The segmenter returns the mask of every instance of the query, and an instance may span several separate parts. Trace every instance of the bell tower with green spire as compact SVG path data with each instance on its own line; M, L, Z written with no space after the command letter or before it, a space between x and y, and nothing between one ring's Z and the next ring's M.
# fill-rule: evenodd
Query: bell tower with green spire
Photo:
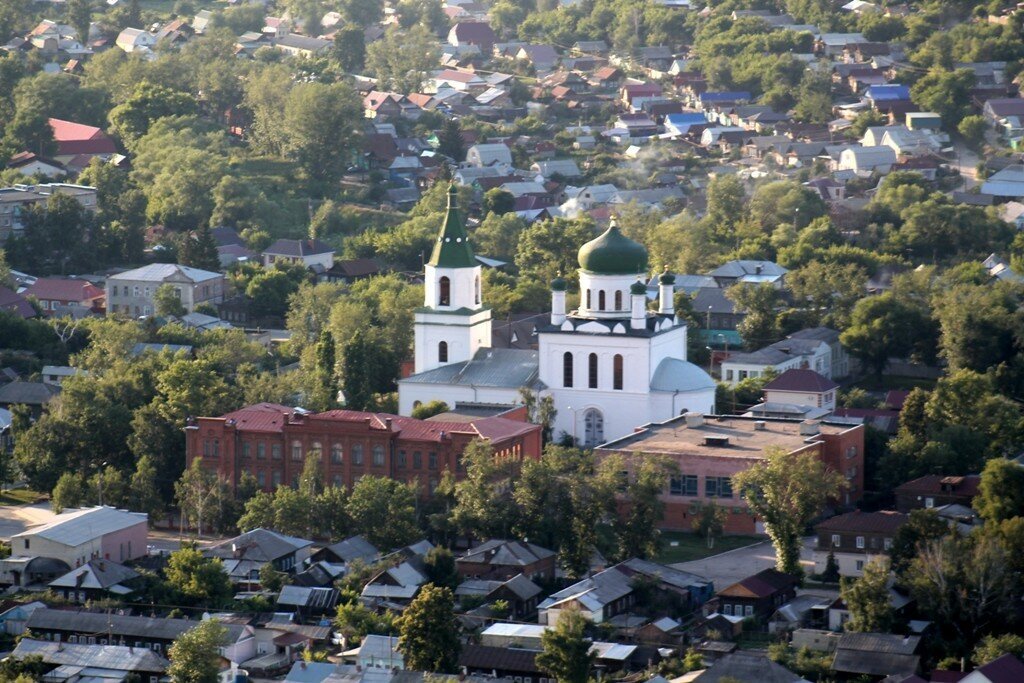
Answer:
M473 253L467 234L464 215L458 206L457 187L453 184L448 188L447 211L429 260L425 267L424 280L425 304L415 312L415 372L419 373L451 363L467 361L481 348L489 347L491 343L491 313L489 308L483 305L481 283L481 268Z

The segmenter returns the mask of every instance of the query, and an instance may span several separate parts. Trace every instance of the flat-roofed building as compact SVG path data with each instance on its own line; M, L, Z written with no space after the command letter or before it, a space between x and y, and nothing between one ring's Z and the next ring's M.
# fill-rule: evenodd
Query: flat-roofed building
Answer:
M826 421L776 419L761 419L733 416L711 416L689 413L661 423L649 424L630 435L603 445L594 452L599 459L617 454L625 458L627 472L631 471L633 461L647 454L667 455L679 468L662 497L665 507L662 526L668 529L691 530L693 516L703 504L714 503L728 510L725 533L744 533L763 532L763 528L733 485L733 477L767 458L772 449L780 448L790 454L812 452L831 470L839 472L849 483L838 504L853 505L863 494L864 425L833 424Z

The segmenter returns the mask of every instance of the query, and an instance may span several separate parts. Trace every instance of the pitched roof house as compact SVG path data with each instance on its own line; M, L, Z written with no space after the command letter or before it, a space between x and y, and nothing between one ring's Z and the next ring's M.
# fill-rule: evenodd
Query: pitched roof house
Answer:
M467 550L465 554L456 559L456 567L461 577L508 579L518 574L522 574L529 578L549 579L554 577L556 553L532 543L515 541L492 539Z
M980 475L951 476L931 474L908 481L895 487L896 509L903 513L908 513L915 509L929 509L945 505L956 504L971 507L978 490Z
M446 39L450 45L455 46L473 45L479 47L481 52L486 55L490 55L494 45L498 40L495 33L488 23L478 22L461 21L452 26Z
M233 582L250 586L257 585L259 581L259 572L264 564L271 564L277 571L292 573L302 566L304 561L310 556L312 541L286 535L267 529L257 528L204 550L204 555L221 559L225 570Z
M101 312L105 306L105 293L103 289L84 279L72 278L39 278L22 292L23 296L36 298L46 316L95 312Z
M798 583L797 577L769 568L750 576L719 591L715 596L716 602L712 603L718 611L727 616L753 617L761 620L766 619L780 607L794 598L796 594L795 590Z

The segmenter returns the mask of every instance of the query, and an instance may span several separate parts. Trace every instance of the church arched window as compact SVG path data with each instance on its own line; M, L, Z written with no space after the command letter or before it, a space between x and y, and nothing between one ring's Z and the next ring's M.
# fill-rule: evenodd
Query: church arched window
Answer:
M612 389L622 389L622 354L617 353L612 360Z
M448 363L448 345L446 341L441 341L438 345L438 361L441 363Z
M563 387L569 388L573 387L573 355L570 351L563 354Z
M588 387L592 389L598 388L598 355L595 353L590 353L588 359Z
M589 311L592 307L592 290L588 289L586 291L586 307Z
M617 290L614 295L614 311L621 311L623 302L621 290Z
M446 306L450 305L451 297L451 286L450 279L446 276L442 276L439 281L439 300L438 302L440 306Z
M479 275L475 280L475 301L476 305L481 305L481 281Z
M598 299L599 303L598 306L600 311L604 311L606 308L606 292L600 289Z

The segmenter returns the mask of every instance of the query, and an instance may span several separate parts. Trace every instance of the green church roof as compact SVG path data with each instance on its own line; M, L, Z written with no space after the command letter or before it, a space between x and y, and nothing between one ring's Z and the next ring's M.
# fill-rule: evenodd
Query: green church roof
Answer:
M578 261L581 268L586 271L597 274L615 275L640 273L645 271L648 263L648 253L644 246L622 235L614 221L607 230L600 236L582 246L578 253Z
M448 189L448 201L446 214L442 228L433 249L429 264L436 267L453 268L474 267L478 265L469 242L465 227L465 221L457 205L457 188L453 182Z

